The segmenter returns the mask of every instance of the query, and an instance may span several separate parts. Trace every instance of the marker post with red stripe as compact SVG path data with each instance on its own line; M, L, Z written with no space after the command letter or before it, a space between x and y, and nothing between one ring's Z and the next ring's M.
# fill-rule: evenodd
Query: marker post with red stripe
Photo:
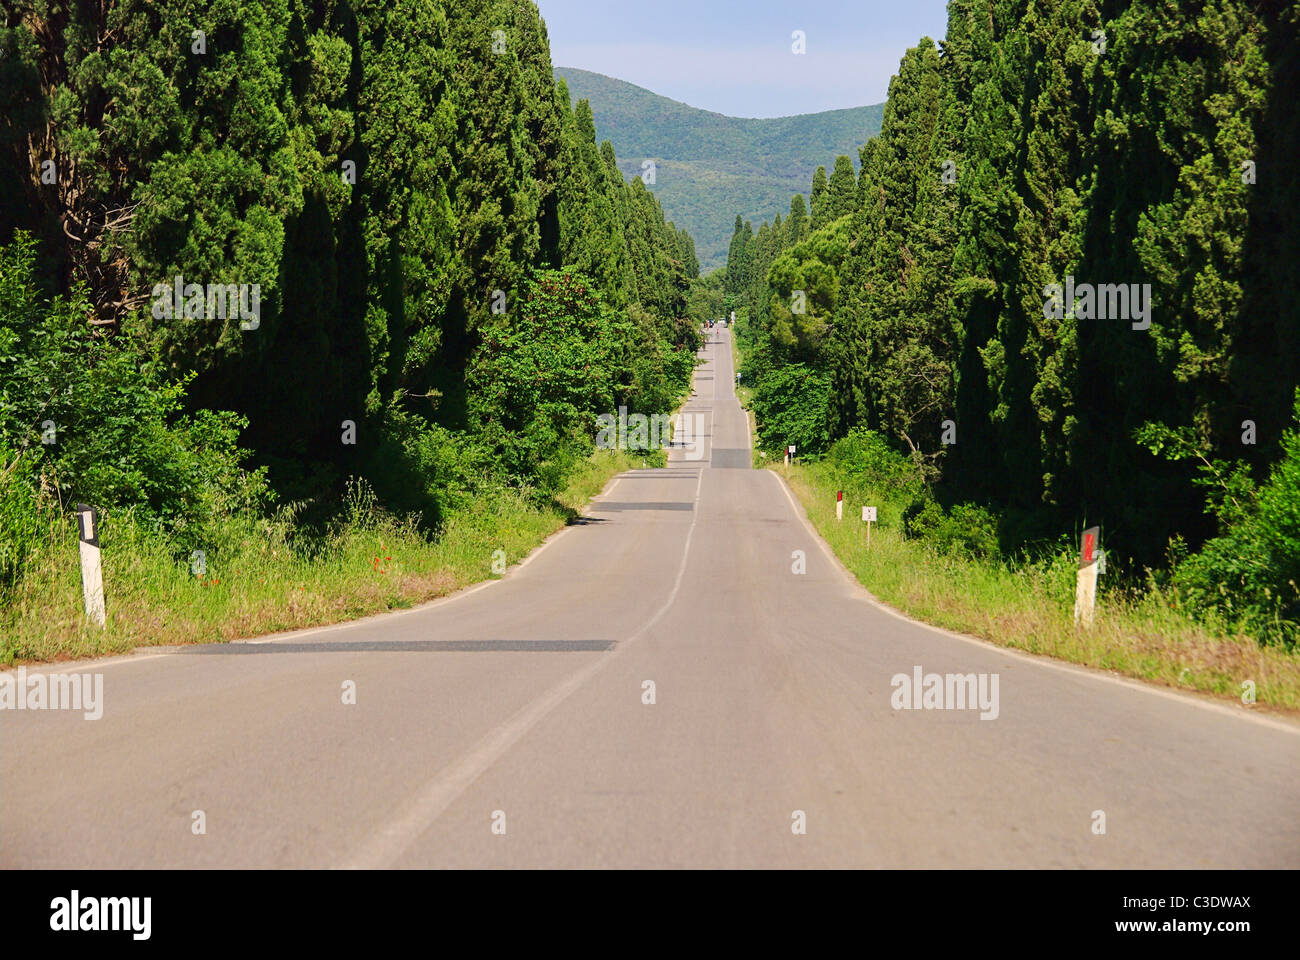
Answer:
M1074 621L1076 626L1082 624L1086 629L1092 626L1094 618L1097 581L1102 553L1098 548L1099 542L1099 527L1092 527L1083 531L1077 576Z
M837 521L842 520L843 508L843 491L837 491L836 516Z

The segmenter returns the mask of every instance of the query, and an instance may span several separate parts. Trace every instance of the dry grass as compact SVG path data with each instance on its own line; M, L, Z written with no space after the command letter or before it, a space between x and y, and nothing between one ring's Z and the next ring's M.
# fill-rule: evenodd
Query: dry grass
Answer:
M128 520L103 519L100 528L108 624L103 630L88 624L84 614L75 524L63 521L44 552L31 560L18 590L0 615L0 663L54 661L122 653L141 646L229 641L269 633L336 623L428 602L484 579L494 578L493 555L502 550L507 564L515 564L558 529L617 473L641 464L620 451L598 451L571 479L556 505L538 506L507 490L469 512L453 517L434 541L424 536L411 524L384 517L360 518L308 550L288 545L282 527L252 519L232 520L227 543L213 554L203 575L196 575L167 543Z

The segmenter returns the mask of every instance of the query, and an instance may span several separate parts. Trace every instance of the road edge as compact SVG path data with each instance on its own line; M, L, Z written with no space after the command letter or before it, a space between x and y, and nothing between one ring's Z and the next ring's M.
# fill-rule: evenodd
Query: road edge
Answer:
M802 504L794 494L784 477L772 469L762 468L764 472L775 478L805 529L848 583L855 599L865 602L896 618L938 634L1043 667L1126 687L1153 695L1199 707L1230 717L1255 723L1300 737L1300 722L1285 715L1261 715L1250 712L1243 707L1232 707L1209 695L1185 691L1175 691L1159 685L1081 664L1077 664L1043 655L1029 653L974 636L964 634L917 619L878 599L843 562L811 523Z

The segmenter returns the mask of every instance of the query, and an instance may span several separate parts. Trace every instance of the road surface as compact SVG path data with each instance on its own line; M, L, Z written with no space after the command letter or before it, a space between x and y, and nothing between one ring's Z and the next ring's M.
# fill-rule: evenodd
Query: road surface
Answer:
M746 419L734 396L729 330L713 331L685 413L703 417L698 460L675 448L667 469L624 473L571 525L503 579L415 610L247 643L142 651L134 656L52 669L103 672L104 717L54 712L0 712L0 867L827 867L1300 867L1300 741L1299 728L934 631L880 608L832 561L777 475L752 468ZM969 709L895 710L891 677L924 673L998 675L997 717ZM342 702L348 681L355 683L355 705Z

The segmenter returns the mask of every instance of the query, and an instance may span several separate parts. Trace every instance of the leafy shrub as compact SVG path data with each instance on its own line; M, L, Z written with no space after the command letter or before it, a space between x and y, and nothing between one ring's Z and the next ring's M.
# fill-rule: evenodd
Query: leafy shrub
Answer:
M450 514L465 507L483 490L494 482L497 468L475 437L462 432L456 432L435 424L394 404L384 417L381 438L365 471L384 504L398 515L417 514L425 529L435 528Z
M777 455L789 444L797 446L797 455L807 458L819 456L827 450L831 441L828 407L831 387L831 376L801 364L793 364L770 372L763 376L756 387L752 402L757 421L760 446L769 453Z
M43 541L43 528L33 467L34 456L19 457L0 440L0 597L9 592L17 582L29 558L40 549Z
M892 447L884 436L860 425L835 443L830 452L830 459L845 486L871 489L888 498L908 503L920 494L923 481L913 462Z
M1222 532L1177 566L1172 579L1181 597L1194 609L1211 610L1255 633L1261 641L1294 645L1300 637L1300 390L1296 393L1294 413L1296 428L1285 433L1282 440L1282 454L1266 482L1256 490L1246 490L1240 471L1227 471L1220 465L1202 465L1202 475L1223 477L1207 507L1218 515Z
M677 349L660 336L655 320L648 312L634 305L623 315L606 306L587 278L571 271L539 271L528 283L519 308L505 321L485 331L468 375L473 427L480 445L505 481L534 489L539 496L548 497L563 488L570 470L594 448L595 435L592 426L598 413L613 413L620 404L645 415L668 411L689 378L694 358L687 348Z
M968 503L955 504L948 512L926 493L915 499L903 512L903 529L905 537L924 540L941 552L985 559L997 559L999 555L997 521L993 514L983 507Z
M532 423L543 404L565 404L579 411L600 412L614 409L618 385L630 383L631 375L614 335L615 314L600 299L590 283L577 274L545 271L528 281L521 301L513 313L483 332L482 341L467 374L474 424L488 430L495 425L511 433L521 433Z
M223 517L270 503L263 471L246 472L237 438L246 421L233 413L208 411L182 416L184 383L164 380L158 361L127 333L111 338L96 332L87 322L92 310L80 287L68 297L44 298L35 279L35 241L20 231L11 244L0 249L0 442L29 465L10 482L33 485L40 476L61 505L83 500L102 510L132 506L142 522L167 528L181 550L217 536Z
M649 414L670 411L687 386L695 366L693 343L697 335L692 325L689 331L688 344L679 348L665 340L653 315L638 305L633 303L627 310L627 320L614 323L613 331L623 345L622 360L630 375L626 385L618 391L615 399L626 404L631 411Z
M533 488L539 498L547 499L563 488L568 476L579 460L585 458L594 448L594 435L591 431L591 417L582 415L571 403L543 403L535 409L531 418L518 431L506 433L493 423L485 426L481 440L494 457L505 478L511 485L523 488Z

